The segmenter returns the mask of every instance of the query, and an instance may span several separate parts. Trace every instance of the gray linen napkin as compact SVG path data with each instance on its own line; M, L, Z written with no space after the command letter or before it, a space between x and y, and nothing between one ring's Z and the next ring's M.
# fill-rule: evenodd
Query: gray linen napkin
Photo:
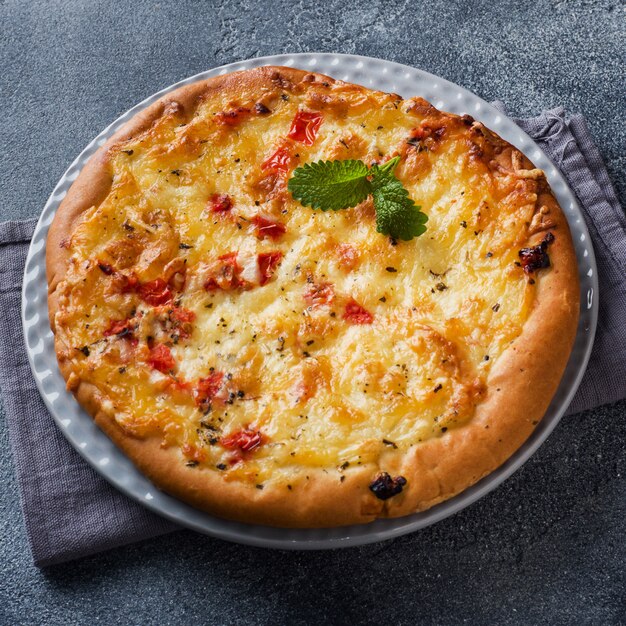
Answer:
M626 214L620 204L602 159L582 115L568 116L562 106L545 112L534 118L513 120L533 138L565 176L579 201L593 242L598 269L600 291L598 325L593 349L585 376L567 412L572 414L626 397ZM506 113L504 105L496 101L495 106Z
M41 566L62 562L168 532L177 528L174 524L152 513L111 486L86 463L64 438L42 401L27 359L21 325L21 288L26 257L36 220L0 223L0 310L4 312L0 319L0 387L20 492L20 498L27 534L35 564Z
M57 428L39 396L27 361L20 326L20 294L25 257L36 220L0 224L0 311L0 355L0 385L17 474L26 528L35 564L43 566L66 561L175 530L177 526L151 513L113 488L79 457ZM609 180L605 167L581 116L567 117L563 108L544 112L536 118L516 121L521 128L531 135L566 176L582 207L592 236L597 258L600 284L600 316L596 340L587 372L568 412L574 413L626 397L626 219Z

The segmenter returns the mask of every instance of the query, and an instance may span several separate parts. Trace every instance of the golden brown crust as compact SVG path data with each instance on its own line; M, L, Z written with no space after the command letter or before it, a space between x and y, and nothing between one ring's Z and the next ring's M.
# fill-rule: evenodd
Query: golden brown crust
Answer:
M548 207L552 230L558 235L549 250L553 268L539 281L535 306L521 334L495 365L487 381L488 393L470 423L410 448L407 454L399 455L390 450L380 464L393 474L405 476L409 482L402 493L384 502L374 497L368 486L377 468L371 464L348 470L342 483L322 470L307 470L305 475L294 476L294 489L264 488L227 480L212 470L186 467L174 450L163 448L157 438L139 439L128 436L113 418L101 409L103 401L94 385L73 379L69 362L62 356L65 348L57 343L60 369L79 401L96 422L157 486L197 507L227 518L288 527L322 527L368 522L380 517L395 517L422 510L459 493L501 465L521 446L543 415L558 386L573 344L578 321L578 281L576 260L567 222L546 183L539 177L537 207ZM182 88L166 96L135 117L91 158L63 201L51 227L47 245L47 266L50 317L53 328L58 305L56 288L67 272L71 252L63 245L89 208L99 203L107 194L112 183L108 163L108 151L117 143L140 134L173 107L181 119L192 115L199 100L210 92L262 92L282 81L285 85L314 80L336 83L330 78L289 68L268 67L214 78ZM498 149L490 167L529 172L528 178L538 177L529 160L478 124L476 128Z

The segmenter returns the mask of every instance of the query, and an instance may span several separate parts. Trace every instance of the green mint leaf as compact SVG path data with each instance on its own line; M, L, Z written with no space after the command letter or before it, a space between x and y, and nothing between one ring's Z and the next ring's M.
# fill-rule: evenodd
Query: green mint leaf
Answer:
M296 169L288 184L288 188L294 198L298 200L304 205L323 210L337 210L354 207L372 194L376 217L377 231L392 238L408 241L426 232L425 224L428 218L412 200L401 182L393 173L401 159L397 155L382 166L374 165L369 169L362 161L354 160L321 161L305 165Z
M388 162L381 166L375 165L372 166L372 172L375 176L378 175L392 173L397 165L400 161L400 156L396 156L388 161Z
M407 241L422 234L427 230L425 224L428 218L411 199L401 181L392 173L400 157L396 157L382 167L374 166L372 170L372 178L373 198L376 215L377 232L398 239Z
M334 161L323 161L307 164L294 170L292 178L288 181L288 188L292 195L304 205L325 211L330 210L336 210L353 207L365 200L372 192L372 187L367 178L370 172L365 164L358 160L338 160Z

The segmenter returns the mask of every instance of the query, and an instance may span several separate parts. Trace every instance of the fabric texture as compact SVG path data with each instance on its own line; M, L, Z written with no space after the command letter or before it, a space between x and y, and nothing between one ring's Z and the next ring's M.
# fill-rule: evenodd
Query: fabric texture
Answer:
M20 498L29 542L35 565L44 566L77 558L174 530L176 526L128 498L109 484L87 464L65 439L41 399L27 359L21 325L21 290L26 254L36 224L34 220L0 223L0 309L5 313L0 318L0 376L0 386L20 492Z
M585 376L567 412L571 414L626 398L626 214L620 204L600 155L582 115L568 117L562 106L545 112L534 118L513 120L533 138L565 176L579 201L592 239L598 268L599 288L599 318L593 349ZM497 101L496 106L506 113L503 104Z
M20 318L22 277L30 239L36 224L34 220L0 223L0 305L5 314L0 318L0 348L4 357L0 362L0 385L20 492L21 504L34 562L38 567L63 562L175 530L176 525L152 513L113 488L85 462L63 437L41 400L25 354ZM593 352L584 379L567 413L574 413L626 397L626 217L609 180L608 174L583 118L578 115L568 117L561 107L529 119L519 119L515 122L532 137L563 173L580 202L592 237L597 259L600 286L599 321ZM504 113L503 103L496 104Z

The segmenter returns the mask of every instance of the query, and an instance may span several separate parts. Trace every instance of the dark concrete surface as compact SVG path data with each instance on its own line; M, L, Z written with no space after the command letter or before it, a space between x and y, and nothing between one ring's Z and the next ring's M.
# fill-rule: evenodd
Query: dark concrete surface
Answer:
M373 546L322 553L272 552L229 544L186 531L41 571L32 566L24 531L4 418L0 418L0 624L234 624L379 623L400 624L626 624L625 586L626 534L626 401L565 419L538 453L500 488L461 513L419 533ZM516 115L530 115L559 104L586 116L624 204L625 133L624 128L626 11L618 0L514 2L334 0L316 3L269 0L262 2L48 1L0 0L0 143L2 159L0 182L0 219L36 216L59 177L85 144L120 113L148 95L180 79L210 67L253 56L300 51L336 51L381 57L417 66L464 86L488 100L502 98Z

